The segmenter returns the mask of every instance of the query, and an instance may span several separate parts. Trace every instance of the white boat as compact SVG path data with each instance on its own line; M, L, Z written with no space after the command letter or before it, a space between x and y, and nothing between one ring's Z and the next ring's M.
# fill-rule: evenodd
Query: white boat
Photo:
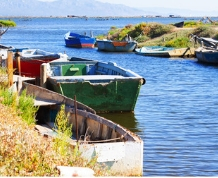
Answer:
M135 50L137 54L145 56L165 57L194 57L195 55L195 53L194 48L186 47L188 48L175 48L171 47L155 46L144 46L146 47L139 48Z
M7 46L0 44L0 66L5 67L6 67L6 61L8 54L8 50L15 49L13 47L9 46Z

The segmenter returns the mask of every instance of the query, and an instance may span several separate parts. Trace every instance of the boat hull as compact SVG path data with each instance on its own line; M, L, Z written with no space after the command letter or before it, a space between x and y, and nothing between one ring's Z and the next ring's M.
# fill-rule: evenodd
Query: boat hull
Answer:
M198 62L206 63L211 64L218 64L218 51L214 50L209 50L202 48L200 48L195 51L196 55L196 57L198 60Z
M195 57L195 49L193 48L177 48L179 49L168 47L160 47L154 46L156 47L145 47L138 49L134 50L136 51L136 54L146 56L165 57Z
M82 39L74 38L76 39L65 39L65 43L67 47L82 48L94 48L95 43L95 39L84 38Z
M94 48L96 40L96 38L87 36L86 35L82 35L75 33L71 32L67 32L69 33L66 33L64 38L65 40L65 44L67 47L82 48Z
M67 55L65 54L58 53L53 53L45 51L38 49L29 49L23 48L21 49L14 49L13 52L14 52L13 67L16 71L14 72L18 75L20 71L20 75L23 76L37 78L41 77L40 76L40 68L41 64L50 62L54 60L63 59L67 60Z
M47 137L56 137L57 134L53 128L57 113L60 109L60 105L65 105L65 110L68 114L69 123L72 124L72 132L73 134L69 142L73 147L78 146L81 156L88 161L95 159L97 154L96 163L107 168L111 173L120 176L138 176L142 175L143 169L143 141L139 136L118 124L104 118L96 114L94 110L83 104L59 94L38 86L23 82L22 90L26 90L27 94L35 97L35 106L39 107L36 118L42 124L34 126L41 134Z
M98 50L102 51L115 52L130 52L134 51L137 45L137 42L133 41L118 41L102 40L97 40L96 42L98 49Z
M99 113L104 112L102 113L109 112L133 112L134 110L137 98L138 97L141 85L141 81L136 79L128 80L130 79L122 80L113 80L108 83L104 84L93 84L88 81L73 81L71 82L67 79L59 79L52 77L48 79L47 84L51 90L62 94L73 99L76 95L77 100L84 104L89 106L94 109Z
M31 58L21 58L20 61L21 76L31 77L38 78L40 77L40 68L41 64L50 62L54 60L58 59L58 57L48 57L44 58L33 58L35 59ZM17 70L18 70L18 64L16 60L14 58L13 63L13 68Z
M180 22L173 24L175 27L179 28L183 28L184 24L184 21Z
M53 69L52 70L54 75L48 77L46 82L47 88L51 90L62 94L70 98L74 98L75 95L78 101L83 103L89 106L95 110L99 113L116 112L133 112L141 87L145 82L144 78L132 72L132 71L123 69L119 67L114 63L106 63L93 61L83 61L68 61L70 62L63 63L51 62L49 67Z

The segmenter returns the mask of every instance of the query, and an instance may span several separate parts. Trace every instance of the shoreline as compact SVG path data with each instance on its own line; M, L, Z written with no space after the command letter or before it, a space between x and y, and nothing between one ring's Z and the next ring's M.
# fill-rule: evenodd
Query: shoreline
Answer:
M185 18L189 19L194 18L201 18L206 16L181 16L177 17L161 16L155 16L149 15L145 16L141 15L143 16L79 16L69 15L67 16L0 16L0 18L28 18L26 19L31 18L76 18L74 19L81 18L87 19L91 18L90 19L94 18L101 19L108 19L106 18L110 19L113 18L111 19L117 18L115 19L122 18L172 18L172 19L176 18L180 19L181 18ZM218 18L218 16L208 16L206 17L214 18Z

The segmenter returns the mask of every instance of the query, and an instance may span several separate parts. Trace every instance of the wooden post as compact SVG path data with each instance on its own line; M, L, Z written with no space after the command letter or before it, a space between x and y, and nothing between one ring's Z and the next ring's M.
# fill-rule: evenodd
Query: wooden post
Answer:
M12 51L8 51L8 57L6 63L8 75L8 85L10 88L13 84L13 52Z
M40 69L40 86L46 88L47 73L47 65L48 64L45 63L41 64Z
M20 60L20 56L19 52L16 52L15 54L15 58L17 65L18 71L18 75L22 76L21 75L21 71Z
M18 80L18 83L17 88L19 95L21 93L22 83L22 77L20 75L17 80Z
M79 139L78 136L78 128L77 115L77 108L76 95L74 97L74 102L75 112L75 116L76 130L76 135L77 143Z

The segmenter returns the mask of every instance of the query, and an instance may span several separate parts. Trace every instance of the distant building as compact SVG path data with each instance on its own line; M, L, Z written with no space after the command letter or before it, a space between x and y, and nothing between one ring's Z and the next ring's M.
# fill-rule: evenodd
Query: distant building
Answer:
M170 18L180 18L182 16L176 15L169 15Z

